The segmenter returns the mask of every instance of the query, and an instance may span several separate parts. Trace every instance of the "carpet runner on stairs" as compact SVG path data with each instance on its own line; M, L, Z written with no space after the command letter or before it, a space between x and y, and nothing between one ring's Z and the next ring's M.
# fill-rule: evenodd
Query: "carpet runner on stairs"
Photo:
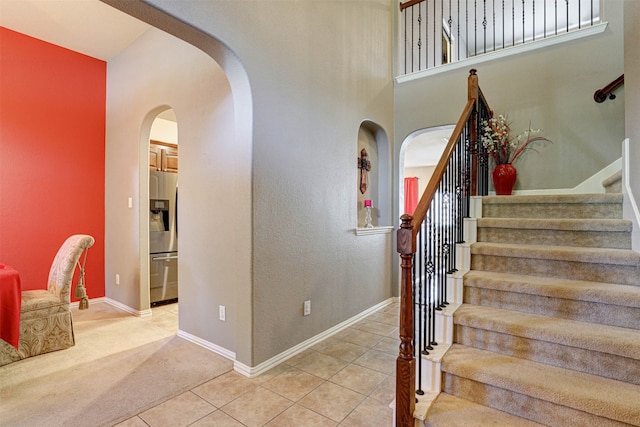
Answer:
M541 424L551 426L640 426L640 254L631 250L631 223L622 219L622 195L613 193L606 194L537 196L483 197L483 219L478 219L477 242L471 245L471 269L464 277L463 305L454 312L454 343L442 360L442 392L423 421L426 426L524 426Z

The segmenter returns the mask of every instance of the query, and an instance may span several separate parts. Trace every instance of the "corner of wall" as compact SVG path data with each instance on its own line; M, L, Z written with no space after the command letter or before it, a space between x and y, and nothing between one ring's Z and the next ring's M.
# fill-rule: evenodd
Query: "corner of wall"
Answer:
M623 148L623 183L622 187L623 199L623 217L632 221L633 225L632 230L632 249L636 251L640 251L640 212L631 189L629 173L630 169L629 162L629 138L627 138L622 142Z

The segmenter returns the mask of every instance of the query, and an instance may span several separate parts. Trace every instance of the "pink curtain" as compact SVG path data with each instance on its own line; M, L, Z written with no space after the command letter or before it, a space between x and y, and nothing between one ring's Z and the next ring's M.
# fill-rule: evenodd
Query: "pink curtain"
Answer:
M404 180L404 212L412 215L417 205L419 200L418 187L418 177L405 177Z

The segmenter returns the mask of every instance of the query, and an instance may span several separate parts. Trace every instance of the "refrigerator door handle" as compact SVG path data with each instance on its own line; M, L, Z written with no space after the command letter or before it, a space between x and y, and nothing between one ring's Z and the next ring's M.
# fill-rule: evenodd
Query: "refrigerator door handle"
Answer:
M158 257L154 257L150 259L153 261L163 261L167 260L178 259L178 257L176 254L175 256Z

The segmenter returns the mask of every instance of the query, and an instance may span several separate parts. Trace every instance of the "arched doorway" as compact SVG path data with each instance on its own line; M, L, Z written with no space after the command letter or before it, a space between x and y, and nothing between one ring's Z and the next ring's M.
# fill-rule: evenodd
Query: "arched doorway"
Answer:
M441 156L454 128L454 124L424 129L422 129L414 132L405 138L402 144L399 161L399 211L402 215L409 208L404 203L410 198L405 196L405 178L417 178L417 187L415 188L418 200L424 191L433 171Z

